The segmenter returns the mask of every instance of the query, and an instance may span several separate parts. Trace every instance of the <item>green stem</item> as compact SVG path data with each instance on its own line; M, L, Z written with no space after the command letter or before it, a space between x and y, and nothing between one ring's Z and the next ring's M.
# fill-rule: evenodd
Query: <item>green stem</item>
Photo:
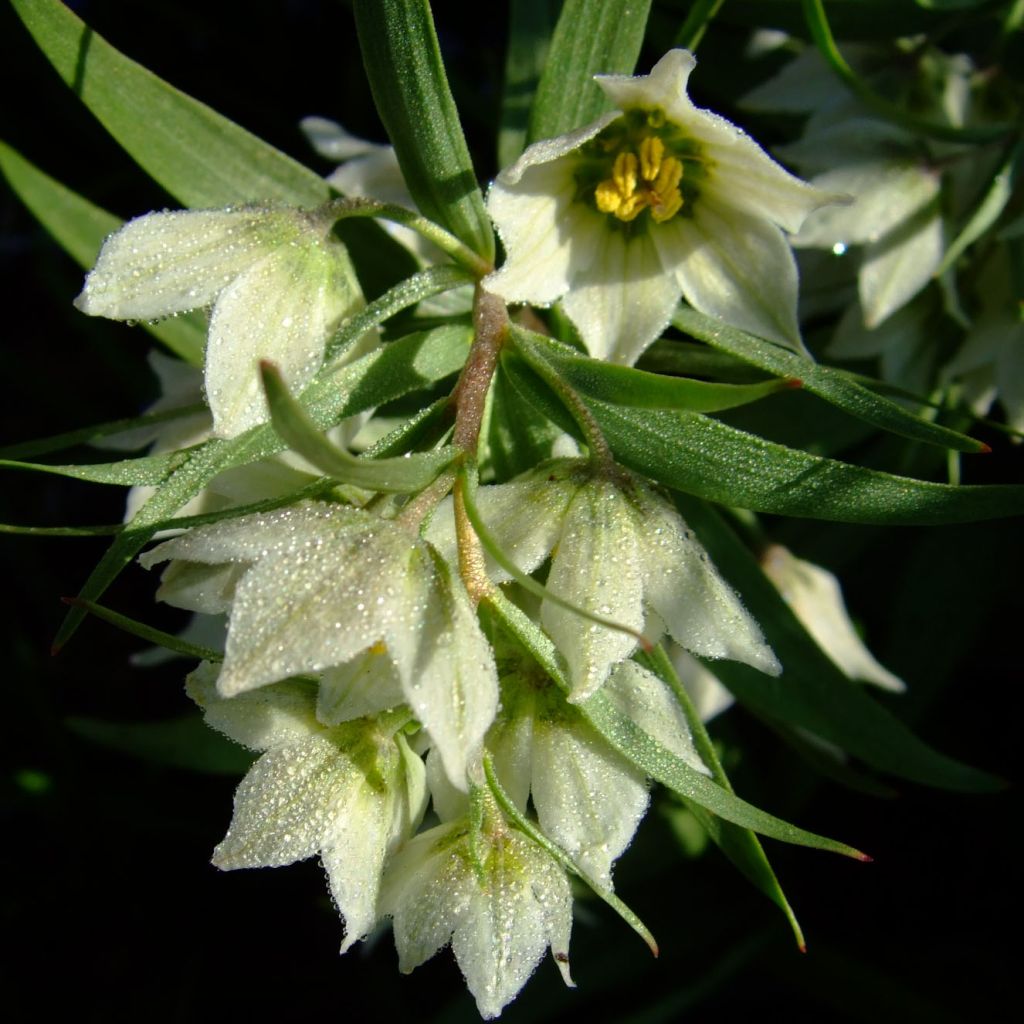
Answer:
M477 278L482 278L493 270L493 266L452 234L439 225L418 213L395 204L384 203L370 198L354 197L332 200L322 208L325 217L334 220L355 217L374 217L402 225L415 231L443 251Z
M725 0L695 0L685 21L677 34L674 45L695 52L710 22L715 17Z

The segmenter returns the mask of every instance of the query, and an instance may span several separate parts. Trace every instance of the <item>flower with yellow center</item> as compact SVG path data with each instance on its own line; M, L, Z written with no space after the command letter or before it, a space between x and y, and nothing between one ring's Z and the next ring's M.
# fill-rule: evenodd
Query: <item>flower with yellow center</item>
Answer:
M631 365L666 326L682 295L695 309L802 352L796 314L797 274L792 252L783 231L796 232L810 211L841 198L818 190L787 173L736 125L693 105L685 91L695 60L686 50L672 50L656 64L649 76L599 76L595 80L618 109L571 133L534 144L493 182L486 204L507 251L504 266L484 280L485 287L509 301L545 306L560 300L593 356Z

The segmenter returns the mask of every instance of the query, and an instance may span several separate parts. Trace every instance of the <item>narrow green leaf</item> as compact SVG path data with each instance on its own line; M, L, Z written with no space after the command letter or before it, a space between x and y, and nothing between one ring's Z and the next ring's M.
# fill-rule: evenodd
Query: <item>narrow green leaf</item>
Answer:
M489 262L494 260L494 238L444 70L428 0L357 0L353 3L362 54L377 110L392 142L407 186L422 213L445 227Z
M695 51L706 31L708 26L723 4L724 0L694 0L690 7L687 17L676 36L675 46Z
M680 497L677 502L688 525L695 531L717 567L743 597L745 605L764 630L767 639L784 667L781 677L772 678L734 662L716 661L709 666L742 703L770 718L807 729L877 769L920 783L956 790L979 792L1001 788L1001 783L992 776L935 752L865 692L865 688L849 680L812 640L746 548L712 508L691 498Z
M87 444L103 447L100 443L104 439L196 414L206 408L198 403L165 411L93 425L64 433L0 448L0 459L22 459Z
M804 937L799 923L756 835L751 831L719 818L691 800L684 799L684 803L720 849L745 877L781 910L790 925L798 948L805 950ZM642 655L638 658L670 687L686 717L696 750L704 764L710 769L714 782L731 793L734 791L705 726L660 644L649 654Z
M597 74L632 74L641 49L651 0L565 0L551 43L545 67L538 86L529 123L528 142L554 137L587 124L610 108L610 104L592 77Z
M66 537L107 536L118 533L122 528L123 524L110 524L91 526L59 527L46 527L24 526L13 524L0 523L0 533L15 535L50 537Z
M187 96L111 46L59 0L11 0L16 11L58 73L110 133L149 175L188 207L219 207L246 201L276 201L291 205L316 206L330 197L330 188L320 176L193 98Z
M334 444L313 425L301 404L290 394L278 368L265 361L261 366L262 379L274 427L284 442L327 476L351 485L374 491L397 493L415 493L427 487L456 456L455 448L450 447L434 452L408 454L400 457L379 459L356 457Z
M554 0L511 0L509 17L509 31L506 55L504 85L498 141L498 159L500 167L507 167L517 159L525 147L530 111L539 82L547 61L548 50L557 19L557 5Z
M458 372L466 359L471 331L467 326L453 325L405 337L373 351L346 366L326 368L302 396L312 420L323 431L344 419ZM95 601L166 521L223 470L269 458L284 448L284 444L268 423L230 440L212 440L187 451L183 461L116 538L84 584L78 597ZM374 310L375 322L357 315L335 339L339 350L397 310L425 298L423 291L401 286L366 308L365 315ZM56 649L66 643L82 620L82 611L72 608L54 639ZM436 278L421 277L421 287Z
M120 219L86 200L41 171L14 150L0 142L0 169L17 195L45 229L83 269L92 267L104 239L122 224ZM206 335L205 317L202 313L194 312L143 325L147 331L187 362L195 366L202 366Z
M85 717L70 717L64 721L70 731L92 742L151 763L215 774L241 775L251 767L255 755L228 740L206 725L199 714L154 722L113 722Z
M172 452L158 455L148 456L114 462L82 465L48 465L0 458L0 467L46 473L92 482L122 486L159 485L188 457L183 452Z
M1019 140L1008 157L996 174L986 194L960 233L947 249L942 261L935 271L935 277L940 276L950 268L968 247L976 241L996 222L1014 193L1024 161L1024 140Z
M685 333L769 373L801 380L803 388L854 416L883 429L911 439L972 453L989 451L987 445L958 432L918 418L896 403L875 393L844 372L816 363L692 309L680 309L673 318L672 324Z
M178 636L167 633L94 602L76 598L66 598L65 603L75 606L128 633L164 649L192 658L218 662L223 660L223 654L215 650L191 643Z
M776 379L748 385L714 383L647 372L579 355L569 347L549 338L513 327L513 336L521 352L532 363L534 359L543 359L562 376L575 391L613 404L632 408L663 409L697 412L715 412L746 404L801 383L797 378Z
M862 523L931 525L989 519L1020 514L1024 509L1024 485L955 486L928 482L869 469L787 448L728 426L702 414L624 409L591 399L586 403L618 459L626 466L673 489L726 505L789 516ZM503 353L503 365L522 396L567 430L579 436L577 427L547 386L516 355Z
M665 785L676 793L724 819L742 827L785 842L816 848L867 861L866 855L847 845L803 830L756 808L742 800L675 756L623 715L599 692L576 706L590 723L611 745L649 777ZM571 688L562 670L560 657L549 637L501 592L494 590L482 602L498 619L507 631L525 647L564 692L569 693Z

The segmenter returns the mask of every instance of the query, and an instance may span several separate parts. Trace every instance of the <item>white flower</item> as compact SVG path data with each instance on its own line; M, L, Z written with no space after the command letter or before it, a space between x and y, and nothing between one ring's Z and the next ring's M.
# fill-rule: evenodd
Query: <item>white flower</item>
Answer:
M369 656L386 658L398 681L398 688L377 695L390 702L400 692L436 746L454 786L466 789L466 766L480 746L497 706L497 678L493 657L462 584L430 547L398 524L346 505L310 504L232 520L194 530L162 544L141 559L145 567L174 558L159 595L170 603L206 613L230 610L229 632L218 690L225 698L303 673L321 673ZM333 723L351 717L326 700L327 721ZM364 706L359 715L382 708Z
M381 892L380 912L392 916L401 972L409 973L449 942L482 1017L495 1018L523 986L549 946L566 983L572 985L568 972L568 947L572 921L570 884L561 868L527 837L492 819L481 832L472 833L465 819L426 831L402 848L388 867Z
M204 710L207 723L250 749L265 751L245 776L235 795L233 820L225 837L215 850L212 863L224 869L285 865L319 854L327 873L332 895L347 924L342 952L371 931L377 920L377 896L386 859L415 829L425 809L426 795L423 762L410 751L400 733L372 720L334 728L325 728L315 719L315 684L296 681L280 683L225 700L217 692L214 668L207 664L189 676L188 692Z
M479 511L500 546L522 572L534 572L551 552L551 567L545 586L553 594L574 606L643 633L654 641L664 632L690 651L704 657L737 659L774 675L781 669L758 627L728 584L724 581L675 509L649 486L621 471L614 481L594 472L582 461L560 460L547 463L507 484L480 488L477 497ZM604 683L614 665L632 655L637 643L635 636L584 619L576 612L546 599L541 606L541 622L567 661L573 702L583 701ZM427 532L443 551L450 550L445 517L436 517ZM509 577L494 569L495 580Z
M508 300L546 305L560 299L593 356L632 364L666 326L682 294L694 308L798 350L802 349L796 317L797 273L792 253L781 228L794 233L812 210L839 197L820 192L786 172L740 129L719 116L694 106L686 94L687 80L696 63L689 51L672 49L645 77L599 76L595 80L618 109L574 132L533 145L491 185L487 205L508 254L504 267L484 280L484 287Z
M214 210L153 213L131 221L107 239L75 305L84 313L122 320L148 320L213 305L205 363L205 388L217 436L232 437L268 419L268 413L258 371L261 358L276 362L291 390L302 390L321 366L326 343L341 323L362 305L361 295L345 247L331 235L332 222L313 213L275 208L243 207Z
M847 612L838 579L822 567L795 557L787 548L773 544L763 554L762 567L801 623L831 660L851 679L868 682L890 691L903 692L907 685L877 661L859 638Z

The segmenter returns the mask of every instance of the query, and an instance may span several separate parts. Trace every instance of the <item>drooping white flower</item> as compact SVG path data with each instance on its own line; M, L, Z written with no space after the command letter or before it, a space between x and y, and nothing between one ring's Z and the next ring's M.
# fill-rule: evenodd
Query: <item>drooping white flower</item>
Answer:
M328 728L317 722L315 684L296 681L279 683L226 699L216 691L216 669L206 663L188 678L188 692L204 710L207 723L237 742L263 753L244 778L235 793L233 818L227 834L214 852L213 863L224 869L286 865L319 854L327 873L332 895L345 920L346 932L342 952L371 931L377 920L377 899L386 858L416 830L427 800L423 764L392 726L368 719L352 725Z
M205 365L205 392L214 418L214 434L229 438L267 420L268 413L258 371L261 358L274 361L292 390L299 390L310 382L322 363L326 343L339 325L361 307L362 298L346 249L331 233L332 222L311 212L248 206L228 209L152 213L129 222L107 239L75 305L85 313L121 320L154 319L212 305Z
M802 624L829 658L851 679L868 682L890 691L903 692L907 685L877 661L860 639L846 609L838 579L824 568L796 557L787 549L779 545L772 545L763 553L762 567Z
M781 228L795 233L811 210L839 198L815 189L786 172L740 129L723 118L693 105L685 90L696 61L687 50L672 50L645 76L597 76L596 81L618 109L571 133L531 145L517 162L497 176L486 203L507 251L506 264L483 281L486 288L510 301L547 305L560 299L593 356L631 364L666 326L681 294L695 308L797 350L803 350L796 319L797 276L794 258Z
M736 659L773 675L781 669L758 627L728 584L724 581L676 510L648 485L621 472L614 480L592 470L584 461L556 459L506 484L480 488L477 498L478 509L501 548L523 572L533 572L552 553L546 588L571 605L643 633L653 641L665 632L690 651L703 657ZM583 701L603 685L614 665L630 657L638 644L634 635L586 620L572 610L546 599L541 606L541 622L567 661L573 702ZM438 515L427 533L446 554L451 549L449 521ZM501 582L509 576L493 566L493 578Z
M393 917L400 970L408 974L449 942L482 1017L492 1019L517 995L549 946L566 983L572 985L568 970L568 947L572 922L570 885L564 872L547 853L522 834L493 819L475 834L464 819L423 832L401 849L387 868L380 897L380 913Z
M303 673L326 673L367 656L385 657L399 685L376 695L378 700L392 703L399 692L429 734L455 787L466 789L466 768L495 715L498 688L493 656L460 580L429 545L398 524L353 507L320 503L297 506L202 527L163 543L142 558L145 566L173 558L159 596L170 603L198 611L231 613L224 663L217 687L225 698ZM331 723L351 718L328 699L321 706ZM382 706L363 706L359 714L382 710Z

